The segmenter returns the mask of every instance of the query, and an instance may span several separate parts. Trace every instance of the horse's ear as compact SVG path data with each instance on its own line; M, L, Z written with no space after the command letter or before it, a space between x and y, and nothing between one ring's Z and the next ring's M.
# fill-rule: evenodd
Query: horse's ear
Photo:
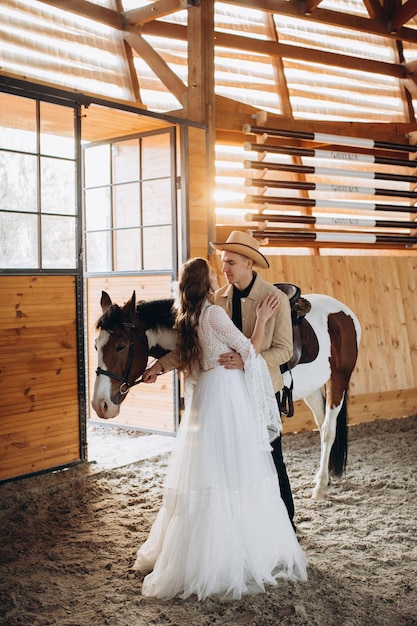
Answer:
M100 303L102 310L103 314L105 314L108 310L112 304L112 301L109 295L104 291L102 291L102 293Z
M123 308L127 313L129 317L132 321L135 317L136 311L136 297L135 292L134 290L131 299L125 304Z

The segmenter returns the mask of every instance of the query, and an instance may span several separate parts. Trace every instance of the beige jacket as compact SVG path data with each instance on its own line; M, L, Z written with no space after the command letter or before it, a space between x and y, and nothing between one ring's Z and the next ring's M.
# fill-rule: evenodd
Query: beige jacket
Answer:
M275 393L283 388L283 382L279 366L290 360L293 352L292 326L290 306L288 296L257 274L254 284L247 298L242 299L242 330L245 336L250 338L254 329L256 318L256 303L266 297L267 293L275 292L279 293L280 303L277 313L266 322L265 333L261 348L261 353L267 364ZM214 302L222 307L231 318L232 308L233 286L228 284L215 292Z
M264 280L258 273L249 296L242 301L242 330L245 335L250 338L253 332L256 319L256 305L258 301L263 299L268 293L278 292L280 297L280 303L277 313L266 322L265 333L261 349L261 353L267 364L275 393L283 388L283 383L280 369L280 365L289 361L293 353L292 326L289 299L283 292ZM228 284L215 292L214 302L223 308L231 318L232 307L233 285ZM158 359L165 372L175 369L178 365L178 353L174 351Z

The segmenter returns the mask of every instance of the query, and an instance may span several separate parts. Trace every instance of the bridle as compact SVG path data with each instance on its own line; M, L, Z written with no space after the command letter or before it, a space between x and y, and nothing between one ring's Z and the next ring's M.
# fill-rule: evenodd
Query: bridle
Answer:
M124 396L129 392L130 388L144 381L142 379L135 376L133 382L129 382L130 374L132 366L135 349L135 341L134 343L135 334L138 339L146 348L147 354L149 351L149 346L147 337L145 332L139 332L134 323L126 322L122 322L122 326L126 328L130 328L130 341L128 359L125 369L122 376L110 371L102 369L101 367L97 367L96 372L97 376L101 374L117 380L121 383L119 390L120 395Z

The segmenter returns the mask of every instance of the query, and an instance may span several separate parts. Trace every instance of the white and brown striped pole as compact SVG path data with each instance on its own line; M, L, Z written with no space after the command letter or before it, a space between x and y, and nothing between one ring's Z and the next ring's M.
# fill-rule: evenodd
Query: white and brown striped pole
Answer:
M251 134L283 137L316 142L327 144L333 144L351 146L369 149L379 149L410 152L417 152L417 145L404 144L376 141L371 139L320 133L296 131L253 126L246 124L242 129L244 134Z
M260 153L282 154L292 156L307 157L311 157L319 159L326 159L340 162L376 164L389 165L400 167L407 167L415 169L417 165L415 161L367 154L320 149L315 149L252 143L246 141L243 148L247 151L252 151Z
M382 235L370 233L353 233L349 232L345 233L325 231L318 232L302 231L298 232L265 230L263 231L252 231L253 237L260 239L267 240L269 244L271 241L282 242L299 242L301 246L306 242L337 244L351 244L369 245L380 244L404 247L410 247L417 244L417 237L401 235Z
M386 196L400 197L404 198L417 199L417 191L379 188L373 187L361 187L356 185L344 184L335 184L319 183L300 181L272 180L273 179L257 178L254 179L248 178L244 181L246 186L257 187L263 187L271 189L287 189L324 192L339 193L349 193L365 195Z
M285 197L258 195L245 195L245 202L251 204L256 204L266 206L288 206L310 208L331 209L335 211L342 209L368 212L373 211L403 212L408 213L417 213L417 206L394 204L387 204L368 202L357 202L323 199L303 198Z
M398 182L417 183L417 176L411 175L400 175L380 172L338 169L311 166L309 165L298 165L260 161L256 161L244 160L244 169L250 169L266 171L280 171L310 175L359 178L373 180L382 180Z
M320 226L358 227L387 228L401 228L417 230L417 222L396 220L379 220L368 218L361 218L346 216L314 216L286 214L278 214L272 215L248 213L245 216L245 220L249 222L264 222L266 228L271 224L282 223L305 224L314 224Z

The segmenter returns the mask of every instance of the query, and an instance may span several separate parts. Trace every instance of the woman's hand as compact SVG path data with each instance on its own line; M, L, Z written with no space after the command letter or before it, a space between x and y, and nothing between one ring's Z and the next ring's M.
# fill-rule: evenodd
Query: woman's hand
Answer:
M280 299L278 294L273 293L269 293L265 298L257 303L256 308L256 316L259 321L265 322L271 318L276 312L278 308L280 303Z
M228 369L244 369L244 364L241 356L238 352L232 351L219 355L218 364Z
M143 372L142 377L142 382L149 384L156 382L158 376L164 372L163 368L159 361L155 361L152 365Z

